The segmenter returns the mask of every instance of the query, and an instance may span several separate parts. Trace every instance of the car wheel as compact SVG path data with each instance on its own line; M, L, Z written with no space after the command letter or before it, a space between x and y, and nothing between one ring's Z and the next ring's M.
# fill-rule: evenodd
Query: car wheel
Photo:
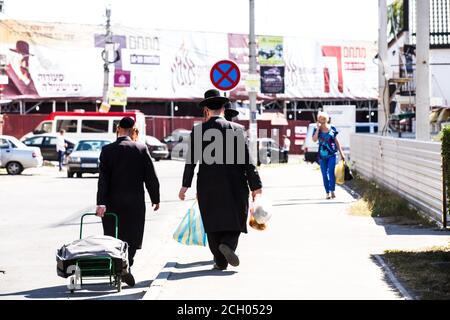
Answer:
M21 164L17 162L11 162L7 164L6 169L8 173L8 174L13 175L20 175L23 171L24 170Z
M153 159L156 161L154 162L158 162L162 159L158 158Z
M67 173L68 178L73 178L74 177L74 173L69 171Z
M77 178L82 178L82 173L81 172L77 172L76 174Z

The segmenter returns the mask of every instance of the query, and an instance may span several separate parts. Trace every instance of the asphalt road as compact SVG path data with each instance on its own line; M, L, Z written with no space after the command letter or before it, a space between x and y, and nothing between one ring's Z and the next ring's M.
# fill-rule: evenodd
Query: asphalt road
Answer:
M0 271L6 271L0 274L0 299L105 299L139 299L165 264L168 258L164 249L167 242L175 242L170 238L188 204L178 201L177 197L184 165L176 161L163 161L154 163L161 183L161 210L154 214L148 194L146 200L147 207L146 228L143 250L138 251L133 269L137 284L135 288L127 288L118 294L107 285L89 285L86 290L82 290L71 296L67 289L68 280L57 277L55 254L57 249L66 244L78 239L81 214L94 211L96 195L98 175L87 175L81 179L68 179L65 172L60 173L57 168L47 167L26 170L21 176L8 176L5 171L0 171ZM100 219L93 217L86 220L85 235L102 234L102 229Z

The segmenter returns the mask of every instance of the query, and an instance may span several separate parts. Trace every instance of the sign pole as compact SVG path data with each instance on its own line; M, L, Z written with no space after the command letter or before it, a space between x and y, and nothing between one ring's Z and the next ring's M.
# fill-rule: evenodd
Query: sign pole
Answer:
M249 141L249 151L251 159L256 163L257 159L257 134L258 130L256 117L257 113L257 108L256 104L257 96L257 92L253 91L249 92L250 112L250 116ZM250 21L249 44L249 53L250 67L249 71L250 75L257 75L256 52L256 46L255 23L255 4L254 0L249 0L250 8Z
M107 19L106 28L105 47L104 54L104 77L103 98L103 104L108 104L109 79L109 44L112 43L112 36L110 20L111 14L111 9L107 7L106 11L106 15Z

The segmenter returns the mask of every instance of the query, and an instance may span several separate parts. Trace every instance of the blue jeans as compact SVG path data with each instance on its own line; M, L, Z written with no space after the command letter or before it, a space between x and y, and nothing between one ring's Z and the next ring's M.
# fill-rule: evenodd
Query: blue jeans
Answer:
M63 151L58 151L58 156L59 168L62 170L64 159L65 152Z
M324 188L325 186L326 193L335 192L335 184L336 186L335 176L336 156L333 156L327 159L320 159L320 165L323 178Z

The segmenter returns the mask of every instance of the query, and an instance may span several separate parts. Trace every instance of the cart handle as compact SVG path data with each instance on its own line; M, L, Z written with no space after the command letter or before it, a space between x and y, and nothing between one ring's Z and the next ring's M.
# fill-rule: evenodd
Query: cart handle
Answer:
M89 216L96 216L96 213L87 213L83 215L82 215L81 219L80 230L80 239L82 239L82 237L83 221L84 217ZM118 217L116 213L105 213L105 216L109 215L115 217L116 224L115 225L115 230L116 238L118 238Z

